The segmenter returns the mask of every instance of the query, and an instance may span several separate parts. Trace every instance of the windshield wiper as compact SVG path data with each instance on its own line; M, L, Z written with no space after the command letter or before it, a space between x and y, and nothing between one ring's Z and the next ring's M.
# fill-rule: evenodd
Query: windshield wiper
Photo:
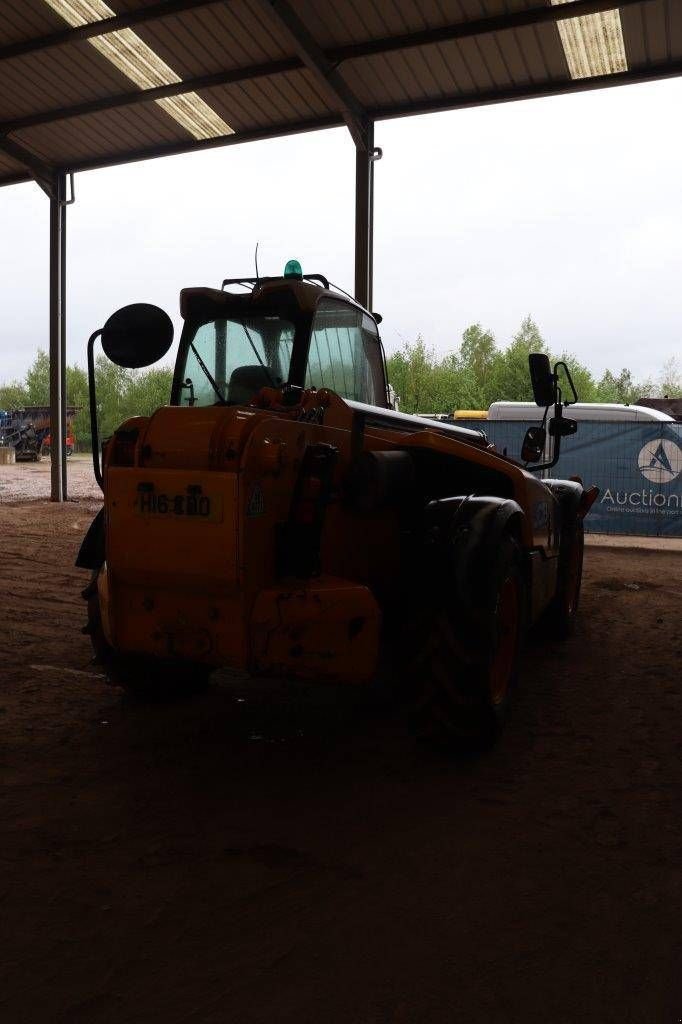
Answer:
M264 369L273 388L277 388L277 385L270 371L270 369L263 361L258 351L246 324L244 321L240 321L255 355L262 368Z
M193 342L190 342L190 347L194 354L200 366L210 383L219 400L220 404L226 404L225 399L218 385L209 371L206 365L199 354Z

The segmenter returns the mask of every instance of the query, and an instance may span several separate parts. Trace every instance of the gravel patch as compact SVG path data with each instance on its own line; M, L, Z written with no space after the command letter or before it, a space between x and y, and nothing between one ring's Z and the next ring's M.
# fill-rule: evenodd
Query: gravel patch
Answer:
M0 466L0 504L12 504L19 501L34 500L49 500L51 489L51 463L49 458L43 458L40 463L26 462ZM73 455L67 462L67 495L70 500L92 499L101 498L101 493L94 476L90 454Z

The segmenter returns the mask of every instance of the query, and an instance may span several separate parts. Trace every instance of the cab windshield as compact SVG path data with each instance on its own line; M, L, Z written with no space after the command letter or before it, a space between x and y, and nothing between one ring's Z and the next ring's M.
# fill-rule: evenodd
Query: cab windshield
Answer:
M278 316L254 315L237 318L217 319L200 325L187 347L184 366L181 370L179 404L205 406L220 404L248 404L256 393L264 386L279 387L288 380L295 330L293 323Z

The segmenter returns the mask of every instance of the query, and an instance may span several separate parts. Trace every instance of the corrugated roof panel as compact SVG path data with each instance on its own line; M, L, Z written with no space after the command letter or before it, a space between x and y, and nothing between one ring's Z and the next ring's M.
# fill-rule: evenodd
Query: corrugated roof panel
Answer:
M151 47L184 78L225 70L230 68L280 59L292 55L272 33L263 16L258 21L244 0L236 0L228 6L217 4L138 26L136 30L141 37Z
M124 25L119 29L90 37L89 43L115 67L138 89L147 90L180 83L181 79L177 72L129 26ZM194 92L189 91L181 95L166 96L157 100L161 107L196 139L205 139L232 134L232 128L221 118ZM44 0L66 19L69 25L77 29L115 17L115 13L105 0Z
M351 61L342 65L343 77L358 98L361 104L366 107L402 102L405 96L405 89L395 64L389 65L385 57L379 55Z
M61 165L77 164L91 156L96 157L106 154L119 155L125 152L126 148L135 149L190 140L188 134L153 102L120 111L110 111L52 124L38 126L18 132L12 138L45 160Z
M0 46L16 42L43 36L59 30L63 27L63 21L41 0L23 0L19 3L13 3L9 0L5 0L2 6L2 17L0 21Z
M512 82L532 82L546 77L542 63L533 67L528 59L525 49L520 45L519 38L520 34L517 30L513 32L498 33L495 38L508 75Z
M654 0L656 1L646 5L641 9L644 23L644 34L647 41L647 52L649 60L656 63L663 62L670 59L670 50L668 30L668 22L670 14L670 5L664 0ZM679 7L679 2L672 5Z
M642 7L627 8L621 9L621 22L628 63L631 68L643 68L649 64L682 58L682 4L677 0L653 0Z
M409 112L411 107L455 104L458 97L474 98L555 83L560 88L572 86L557 24L544 24L345 60L339 66L341 75L362 104L373 111ZM135 33L173 73L183 79L295 57L287 39L259 0L221 0L135 26ZM540 0L292 0L296 11L321 48L406 34L536 7ZM132 84L89 42L83 41L0 63L0 121L44 110L134 91ZM190 135L156 104L148 102L26 130L15 135L54 165L81 164L171 146L191 145ZM201 97L235 132L279 132L302 123L337 123L341 112L309 69L303 69L199 91ZM629 67L646 68L682 58L682 0L650 0L645 4L621 9L623 36ZM5 3L0 28L0 44L37 37L66 28L66 24L44 0L23 0L16 4ZM106 0L116 13L145 8L157 0ZM18 164L4 157L0 163L0 182L17 175Z
M508 88L513 82L508 66L498 40L498 34L484 35L475 40L489 76L495 88Z
M565 80L569 78L567 62L556 26L546 24L521 28L505 35L513 35L517 41L534 81Z
M571 79L581 80L605 75L622 73L627 70L627 61L622 34L619 10L617 8L584 15L580 15L560 21L557 26L565 54ZM553 5L570 9L575 0L551 0Z
M343 4L317 4L312 0L302 0L297 6L297 12L321 47L326 48L342 43L359 41L368 37L363 18L359 17L356 9L349 3Z
M35 111L100 98L132 88L130 82L86 41L76 43L0 63L0 119L5 120Z
M310 73L306 71L296 71L267 78L202 90L200 94L221 116L230 117L236 133L260 130L272 124L296 123L325 117L334 112L321 96Z

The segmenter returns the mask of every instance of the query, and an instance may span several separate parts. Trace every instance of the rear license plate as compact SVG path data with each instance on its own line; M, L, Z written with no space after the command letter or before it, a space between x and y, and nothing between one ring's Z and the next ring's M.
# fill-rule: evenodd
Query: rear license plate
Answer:
M178 518L202 521L221 522L223 517L222 497L199 494L170 494L151 492L141 492L135 497L134 508L136 513L145 517L172 518Z

